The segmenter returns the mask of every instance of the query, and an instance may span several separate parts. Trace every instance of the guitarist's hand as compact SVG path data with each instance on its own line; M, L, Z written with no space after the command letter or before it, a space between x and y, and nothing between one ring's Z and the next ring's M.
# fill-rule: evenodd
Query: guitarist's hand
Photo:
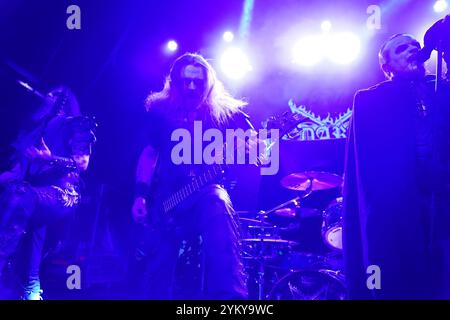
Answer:
M244 140L237 137L237 152L238 156L242 157L246 157L250 156L249 158L250 164L258 166L265 163L267 160L265 155L267 147L265 141L257 137L255 131L255 136L250 139ZM245 150L245 155L242 154L242 150Z
M53 157L50 150L46 144L43 138L41 138L40 142L38 147L33 146L29 147L25 150L25 154L29 159L34 160L49 160Z
M146 199L142 197L139 197L135 198L134 203L132 209L132 215L135 222L140 224L144 224L146 220L147 216Z

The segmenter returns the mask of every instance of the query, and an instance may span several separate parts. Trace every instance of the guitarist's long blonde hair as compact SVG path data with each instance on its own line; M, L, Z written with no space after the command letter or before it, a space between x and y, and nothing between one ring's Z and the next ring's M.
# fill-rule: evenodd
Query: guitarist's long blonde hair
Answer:
M221 81L217 79L216 73L208 61L200 55L195 53L186 53L178 58L173 64L169 74L166 78L162 91L152 93L147 97L145 105L148 111L153 105L160 104L165 104L171 107L176 107L180 100L180 94L182 83L180 77L182 69L187 65L191 65L201 67L204 71L206 77L205 82L206 97L203 104L216 124L219 125L226 123L231 116L248 104L244 100L233 98L224 87Z

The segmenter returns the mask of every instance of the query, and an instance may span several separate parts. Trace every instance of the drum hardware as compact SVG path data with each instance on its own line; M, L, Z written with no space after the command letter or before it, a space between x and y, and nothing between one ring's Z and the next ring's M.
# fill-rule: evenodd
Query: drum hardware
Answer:
M250 273L252 283L257 285L257 299L340 300L346 298L346 289L344 283L342 252L342 198L338 198L329 204L325 210L302 207L302 200L309 196L312 192L340 187L343 179L339 176L331 173L310 171L286 176L281 183L287 189L304 192L303 194L281 204L267 211L260 211L253 214L252 218L244 218L240 221L247 225L247 230L252 236L241 240L245 255L244 260L251 264ZM303 239L298 240L287 237L291 232L300 232L303 238L312 239L307 241L316 244L324 243L333 251L328 253L303 247ZM280 228L273 221L291 222L287 228L285 224ZM304 226L297 230L295 226ZM279 277L277 272L282 272Z
M287 189L304 192L303 194L285 202L267 211L260 211L253 215L257 218L241 218L241 222L247 225L247 230L252 237L248 237L241 240L244 254L244 260L253 264L250 269L254 276L252 280L256 283L258 299L295 299L300 300L345 299L345 286L344 286L340 251L342 247L342 198L338 198L323 211L313 208L302 208L302 200L311 195L313 191L325 190L342 186L343 179L338 175L325 172L308 171L289 175L282 179L281 184ZM297 229L309 240L311 236L313 244L323 242L337 254L314 254L309 248L305 251L291 250L295 248L299 249L298 242L285 239L283 236L296 231L295 223L291 223L289 227L280 228L270 223L270 218L281 218L285 221L294 221L308 229L306 233L301 228ZM274 270L285 271L284 276L269 287L267 278L269 272ZM317 227L317 232L312 233Z
M287 207L289 208L278 209L273 212L274 216L277 216L283 218L307 218L321 216L322 214L323 213L319 210L314 208L305 208L299 207L291 208Z
M255 262L254 270L256 270L256 277L255 281L257 285L258 295L258 300L264 300L267 294L266 277L266 270L270 265L270 261L275 260L277 255L280 254L289 255L292 246L296 246L296 243L288 240L260 237L262 238L244 239L241 240L241 244L243 248L243 251L247 250L247 256L243 258L250 265Z
M297 196L295 198L285 202L267 211L260 211L259 214L262 215L267 216L277 211L278 210L284 209L290 205L294 205L296 207L300 205L300 202L301 198Z
M291 247L297 245L293 241L283 240L278 235L278 230L277 226L271 224L266 221L269 213L274 211L274 209L267 212L260 211L255 214L256 219L246 218L240 218L241 227L245 227L243 232L252 237L240 239L241 253L244 261L250 269L248 274L254 273L254 278L250 279L255 281L257 288L257 300L264 300L268 292L267 289L266 278L267 274L266 270L268 261L273 260L279 253L287 254L291 249Z
M256 219L241 217L239 219L241 226L241 228L244 233L242 236L244 238L267 238L274 237L277 232L277 227L265 221L268 216L256 214Z
M344 278L341 272L327 269L320 269L316 270L300 270L289 273L277 282L268 295L269 300L343 300L347 298L346 289L344 283Z
M259 214L267 217L272 216L284 217L291 218L298 216L297 211L298 210L306 211L301 206L301 201L309 196L313 192L312 188L307 188L302 196L298 196L279 205L267 211L260 211ZM311 182L310 187L313 186Z
M281 181L281 185L288 189L298 191L305 191L304 197L315 191L324 190L341 187L343 182L343 178L336 174L326 172L312 171L305 171L307 172L293 173L284 177ZM323 241L330 249L337 250L342 250L342 221L343 199L341 197L334 200L322 213L322 225L321 230ZM292 210L285 209L283 210L276 210L276 214L285 217L293 217L294 215ZM313 208L311 212L306 212L305 208L299 207L296 212L300 212L303 217L313 216L315 211Z
M256 219L244 218L240 218L238 219L242 222L241 223L250 225L259 226L266 226L268 227L272 225L267 222L266 222L262 219Z
M267 298L270 288L267 281L272 280L267 278L273 270L281 271L285 274L290 272L294 268L299 268L298 264L294 267L290 258L293 257L293 249L298 247L299 243L281 238L278 232L287 228L280 228L267 222L267 219L272 216L280 216L282 212L290 212L288 216L295 217L305 215L320 216L320 211L318 212L312 209L299 211L301 199L307 197L312 190L308 190L303 197L297 197L281 204L267 211L260 211L255 214L256 219L248 218L240 218L241 224L245 226L246 234L254 236L241 239L241 252L244 260L250 268L249 272L251 279L257 286L257 299L262 300ZM276 281L280 281L277 275Z
M278 209L274 211L274 215L277 216L284 218L295 218L296 216L296 214L295 209L291 208L281 208L283 209Z

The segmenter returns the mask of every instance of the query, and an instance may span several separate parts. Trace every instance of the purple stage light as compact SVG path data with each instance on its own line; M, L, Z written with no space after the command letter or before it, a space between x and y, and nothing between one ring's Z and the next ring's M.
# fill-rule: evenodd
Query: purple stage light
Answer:
M354 34L349 32L335 34L331 37L329 45L329 49L327 50L328 56L330 60L337 64L348 64L355 60L359 54L361 47L361 42L359 38Z
M173 52L177 51L178 47L178 45L176 41L172 40L170 40L169 42L168 40L167 47L168 51Z
M436 13L441 13L445 11L447 9L448 5L448 4L446 0L439 0L437 1L436 1L433 7L433 8Z
M247 55L239 48L235 47L232 47L225 50L221 57L220 62L221 68L224 74L228 77L232 79L237 80L243 78L252 68L249 62Z
M234 38L234 34L230 31L225 31L227 32L224 32L223 36L223 40L226 42L232 42Z
M328 33L331 30L332 26L331 22L328 20L326 20L321 23L321 28L324 33Z
M298 41L295 45L292 51L292 62L299 65L306 66L312 66L320 62L324 56L325 50L324 45L324 41L322 36L306 36Z
M325 33L321 35L313 35L307 36L299 40L295 45L292 52L293 53L292 62L299 65L309 67L316 65L325 58L334 63L343 65L348 64L355 60L359 55L361 48L361 42L358 36L349 32L343 32L341 33Z

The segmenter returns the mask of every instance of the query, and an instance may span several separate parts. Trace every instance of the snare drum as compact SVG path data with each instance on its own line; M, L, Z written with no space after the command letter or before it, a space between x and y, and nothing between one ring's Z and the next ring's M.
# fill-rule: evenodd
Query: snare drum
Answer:
M332 249L337 250L342 250L342 224L343 202L343 198L341 197L336 199L325 209L323 213L322 236L324 241L326 245Z

